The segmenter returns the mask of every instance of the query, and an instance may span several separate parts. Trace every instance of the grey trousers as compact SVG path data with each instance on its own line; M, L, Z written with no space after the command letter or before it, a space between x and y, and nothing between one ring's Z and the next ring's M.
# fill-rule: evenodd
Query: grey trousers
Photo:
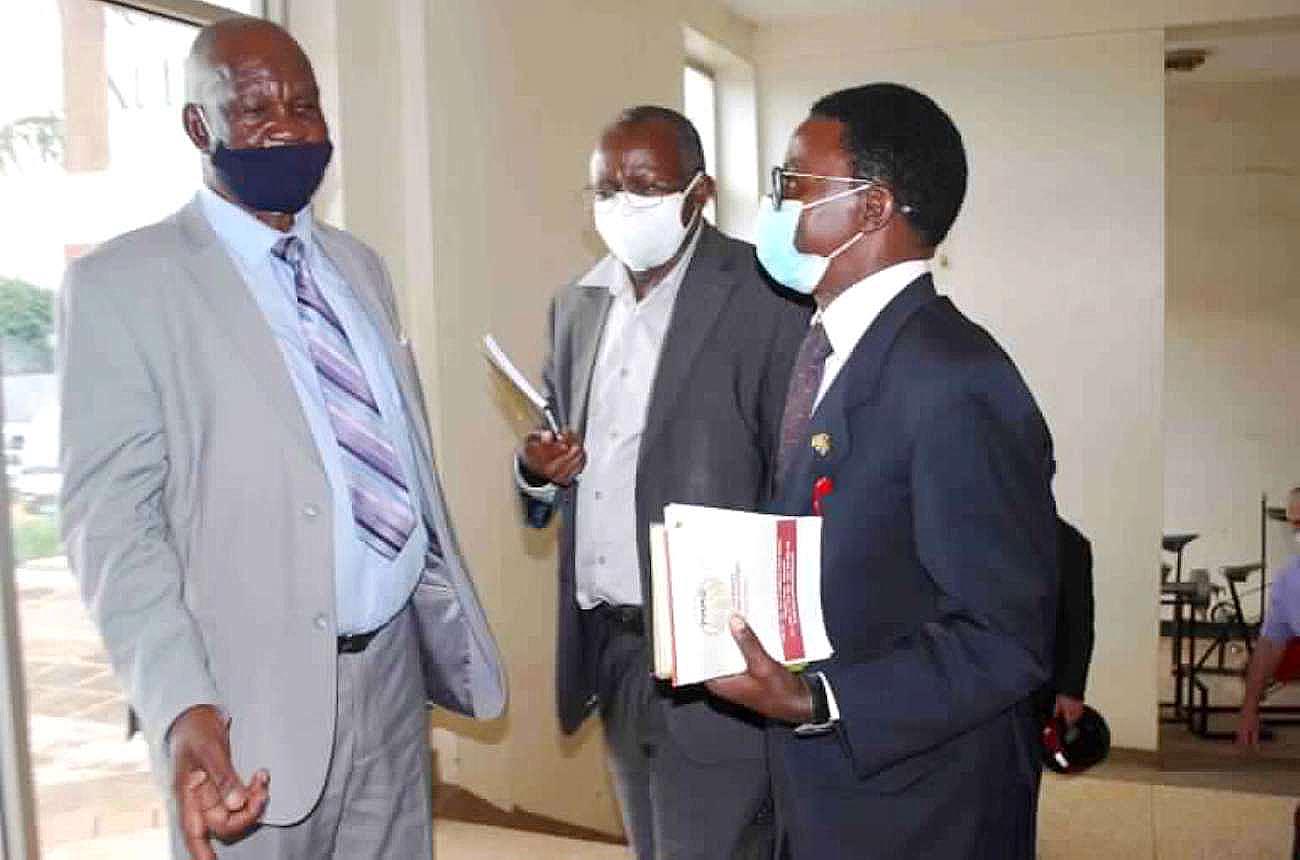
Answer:
M602 698L601 714L605 732L609 764L633 855L642 860L771 860L774 850L768 770L765 760L745 760L703 764L686 755L663 727L663 702L647 669L647 638L624 631L596 637L602 644L597 674Z
M433 857L431 759L419 655L413 619L408 607L375 637L364 652L338 655L338 692L334 747L322 797L306 819L292 826L262 826L231 846L213 841L220 860L428 860ZM173 857L187 860L188 854L172 820ZM275 785L275 774L271 774L271 792Z

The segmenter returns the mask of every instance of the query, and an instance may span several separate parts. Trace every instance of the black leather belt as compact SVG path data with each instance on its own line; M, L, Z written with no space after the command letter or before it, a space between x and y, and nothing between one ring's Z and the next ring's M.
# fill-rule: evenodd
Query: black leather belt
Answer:
M341 636L337 637L337 651L341 654L350 654L363 652L380 631L376 630L367 633Z
M588 611L604 624L620 632L644 635L645 627L642 607L637 605L612 605L602 603Z

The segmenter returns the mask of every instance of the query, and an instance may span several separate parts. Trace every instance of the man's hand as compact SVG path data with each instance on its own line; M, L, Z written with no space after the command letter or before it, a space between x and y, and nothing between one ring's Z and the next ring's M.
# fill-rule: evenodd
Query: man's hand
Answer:
M548 430L539 430L531 433L526 437L520 456L527 471L554 484L567 487L586 465L586 452L577 436L569 429L558 435Z
M1260 720L1257 708L1245 705L1240 712L1235 742L1239 748L1257 750L1260 745Z
M1082 699L1077 698L1063 694L1057 694L1055 698L1054 717L1063 719L1067 726L1073 726L1081 717L1084 711L1084 703Z
M261 819L269 797L269 773L260 769L246 785L240 780L232 765L227 724L217 709L207 704L189 708L173 723L168 735L172 755L174 775L173 791L176 799L186 847L193 860L218 860L210 842L212 836L229 843L243 836Z
M706 687L715 695L773 719L796 725L810 722L813 717L813 703L811 694L803 681L768 655L744 620L737 615L731 618L731 632L746 660L746 669L744 673L706 682Z

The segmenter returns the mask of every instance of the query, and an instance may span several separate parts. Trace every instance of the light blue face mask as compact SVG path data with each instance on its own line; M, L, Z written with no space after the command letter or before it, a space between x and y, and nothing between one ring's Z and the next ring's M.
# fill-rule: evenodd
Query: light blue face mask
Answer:
M771 277L792 290L810 295L822 279L831 262L866 234L859 232L827 256L799 251L796 246L796 236L802 213L813 208L870 188L870 183L858 187L845 190L806 204L799 200L783 199L780 210L774 209L772 198L766 195L761 199L756 228L756 248L758 259Z

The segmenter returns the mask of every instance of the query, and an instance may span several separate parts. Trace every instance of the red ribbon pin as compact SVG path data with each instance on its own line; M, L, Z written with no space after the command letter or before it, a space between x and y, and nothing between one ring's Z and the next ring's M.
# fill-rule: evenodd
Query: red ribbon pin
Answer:
M813 484L812 505L814 515L822 516L822 502L823 498L833 492L834 487L833 480L828 476L821 476L816 479Z

